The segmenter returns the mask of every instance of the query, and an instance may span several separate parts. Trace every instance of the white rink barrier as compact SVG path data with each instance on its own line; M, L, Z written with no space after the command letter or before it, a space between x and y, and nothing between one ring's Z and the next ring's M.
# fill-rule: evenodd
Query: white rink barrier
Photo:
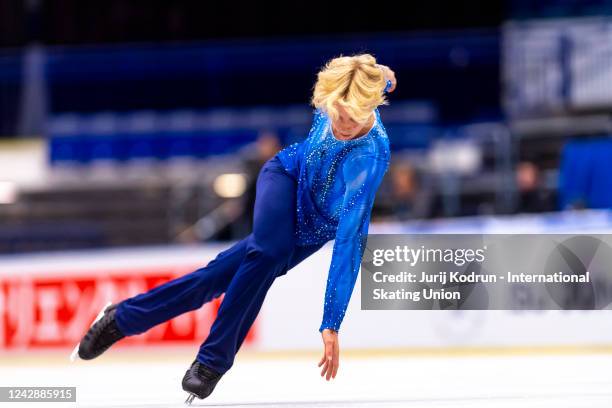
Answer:
M7 352L31 349L70 348L79 340L101 306L108 300L116 301L136 294L204 265L231 244L155 247L21 255L0 257L0 350ZM365 311L360 309L360 283L358 278L340 333L342 349L372 349L428 347L437 348L460 347L607 346L612 344L612 314L607 310L589 311ZM321 337L318 331L322 318L324 294L333 241L273 283L261 311L244 344L244 348L266 351L281 350L320 350ZM198 344L205 339L222 297L193 312L183 315L122 343L148 345Z

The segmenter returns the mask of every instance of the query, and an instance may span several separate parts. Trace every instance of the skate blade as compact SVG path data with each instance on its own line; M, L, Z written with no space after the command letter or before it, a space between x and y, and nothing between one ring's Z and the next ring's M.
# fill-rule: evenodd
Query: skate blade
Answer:
M97 316L91 324L88 330L98 321L102 318L107 307L108 307L113 303L109 301L106 304L98 314ZM80 341L75 347L70 355L70 361L73 362L80 357L78 357L78 352L80 344Z
M190 392L190 394L185 402L185 405L191 405L196 396L195 394L191 394Z

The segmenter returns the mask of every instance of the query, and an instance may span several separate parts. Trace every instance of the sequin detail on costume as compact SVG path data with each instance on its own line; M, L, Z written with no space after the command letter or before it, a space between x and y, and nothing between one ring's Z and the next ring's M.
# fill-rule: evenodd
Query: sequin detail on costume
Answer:
M386 131L381 121L379 112L376 108L374 125L366 135L350 140L337 140L331 129L331 121L325 112L318 109L314 113L313 123L308 136L304 141L288 146L277 154L286 170L297 180L297 225L296 236L298 245L322 244L335 238L325 297L323 320L319 330L327 328L338 330L344 317L358 273L366 241L371 210L377 189L388 167L390 155L389 142Z

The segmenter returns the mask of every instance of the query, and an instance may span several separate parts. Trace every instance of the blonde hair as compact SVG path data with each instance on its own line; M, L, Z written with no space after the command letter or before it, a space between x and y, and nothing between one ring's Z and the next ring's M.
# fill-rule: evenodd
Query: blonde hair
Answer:
M368 119L374 109L380 105L389 105L383 93L386 83L382 69L376 63L376 58L369 54L360 54L351 56L340 56L329 60L318 74L311 102L314 107L324 110L334 121L338 119L339 115L338 109L333 105L338 102L356 122L363 123Z

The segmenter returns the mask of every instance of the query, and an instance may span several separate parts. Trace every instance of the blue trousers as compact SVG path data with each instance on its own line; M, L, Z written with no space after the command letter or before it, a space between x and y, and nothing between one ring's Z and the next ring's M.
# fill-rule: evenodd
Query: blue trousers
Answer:
M157 325L186 312L200 308L203 304L225 294L209 334L199 349L197 360L220 373L224 373L231 368L236 354L260 310L266 295L274 280L318 250L323 244L311 246L297 246L295 236L297 182L294 177L287 173L278 158L274 157L266 162L260 171L257 179L252 232L247 237L220 253L204 267L121 302L117 308L116 319L119 329L127 336L140 334Z

